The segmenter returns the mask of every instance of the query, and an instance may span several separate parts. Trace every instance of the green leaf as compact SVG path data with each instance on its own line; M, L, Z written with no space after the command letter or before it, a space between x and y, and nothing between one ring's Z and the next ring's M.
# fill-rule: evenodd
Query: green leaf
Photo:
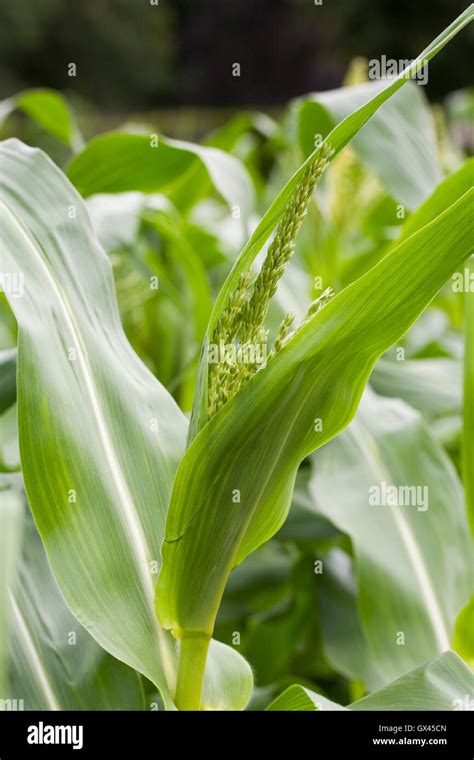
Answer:
M333 521L339 529L349 534L355 552L358 590L357 599L362 626L380 686L423 663L426 659L449 648L457 615L468 599L472 588L471 550L464 510L462 488L455 470L448 457L435 442L420 415L400 400L381 398L366 392L353 422L347 430L313 456L314 468L311 490L318 511ZM357 677L365 680L366 674L362 658ZM393 498L398 504L392 505L389 489L396 488Z
M24 297L10 300L19 324L18 387L20 441L26 490L54 574L72 612L104 649L145 675L159 688L166 706L172 708L177 656L175 641L157 625L153 607L154 590L170 490L179 459L183 453L187 422L173 400L135 355L126 340L118 316L110 264L93 233L83 201L58 168L41 152L9 140L0 145L0 242L0 269L24 272ZM226 657L241 669L241 679L248 685L252 677L248 665L233 651L216 644L220 663ZM221 676L220 705L224 710L249 697L249 692L236 694ZM210 689L214 706L218 700L212 680L203 691ZM72 205L76 211L74 219L68 213ZM210 672L216 667L211 655Z
M464 195L472 186L472 181L474 169L474 157L466 162L462 167L442 181L437 187L429 198L425 200L407 220L403 225L399 238L392 243L392 248L433 220L448 206Z
M351 710L429 710L446 711L471 709L470 704L474 691L474 676L458 656L453 651L447 651L433 659L425 665L419 667L396 680L380 691L373 693L350 705Z
M180 209L189 208L202 194L210 180L217 191L231 207L239 206L242 220L246 221L253 205L253 189L245 168L236 158L216 148L160 137L155 148L151 135L138 134L110 133L95 138L73 159L68 168L68 177L84 197L97 193L117 193L131 191L162 192Z
M471 533L474 540L474 437L473 433L474 427L474 257L471 258L465 272L468 276L469 286L464 295L465 334L464 370L463 432L462 448L463 452L463 477L466 499L466 506Z
M300 328L275 357L260 371L212 418L189 447L176 475L167 519L162 568L157 585L157 612L163 627L172 629L179 638L187 631L209 636L229 573L243 558L275 533L282 524L289 509L296 472L302 459L340 432L354 416L361 394L377 358L405 333L457 265L464 260L471 245L472 218L469 192L432 222L397 247L366 274L336 296L318 314Z
M323 558L323 573L315 576L316 598L319 605L324 652L334 669L351 680L361 680L369 690L378 687L382 682L377 667L377 662L370 652L357 606L357 592L353 560L341 549L334 549Z
M268 711L305 711L344 710L347 709L310 690L300 685L295 684L289 687L270 704L267 708Z
M456 621L453 639L453 648L465 661L470 668L474 671L474 593L465 607L461 611Z
M447 651L424 665L406 674L384 688L369 695L345 708L330 701L318 694L298 685L291 686L271 703L267 710L302 710L306 711L327 710L395 710L434 711L469 710L474 686L474 676L453 651Z
M460 362L452 359L434 358L413 360L391 361L382 358L376 365L370 379L371 385L378 394L389 397L396 397L402 399L429 418L450 414L458 413L461 408L462 383Z
M21 110L48 132L62 142L69 146L76 147L81 143L73 117L66 101L60 93L49 89L31 89L20 93L0 103L0 124L16 109Z
M19 439L18 432L17 407L14 403L7 411L0 415L0 471L7 472L15 471L20 469Z
M420 87L411 82L404 90L398 93L380 109L354 139L352 145L359 157L379 178L390 194L409 209L415 209L420 202L430 195L443 177L439 166L433 121L428 103ZM307 96L296 103L299 139L305 156L312 152L314 145L314 134L320 134L325 138L333 127L369 101L386 87L386 79Z
M17 582L9 594L12 635L10 637L10 666L9 691L1 695L11 699L22 699L24 710L83 710L144 709L143 691L139 675L102 650L68 610L49 568L43 548L31 516L27 515ZM10 483L4 476L0 481L0 486Z
M0 415L4 412L15 402L16 396L16 348L0 351Z
M308 166L312 164L324 144L330 145L334 152L331 160L346 146L384 103L409 81L409 77L418 71L424 64L432 59L474 16L474 5L471 5L448 27L396 78L388 82L377 95L343 120L330 132L323 144L316 148L302 165L289 180L263 216L234 266L218 296L209 322L207 335L211 336L221 312L227 306L229 295L236 287L241 273L249 268L280 220L288 202ZM193 440L199 431L207 423L207 407L208 345L204 342L190 429L189 439Z
M15 588L21 547L23 524L23 506L21 496L18 489L0 475L0 700L7 698L10 688L8 678L8 644L11 626L10 617L10 602L8 589Z

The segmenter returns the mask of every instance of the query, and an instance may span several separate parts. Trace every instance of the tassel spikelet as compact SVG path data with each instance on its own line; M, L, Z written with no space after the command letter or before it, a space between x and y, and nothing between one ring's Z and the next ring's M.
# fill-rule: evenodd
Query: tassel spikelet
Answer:
M329 146L324 145L302 178L285 210L260 271L253 280L250 272L243 273L235 290L230 294L227 306L221 313L208 348L214 351L213 361L209 356L208 395L208 413L210 418L266 363L267 355L268 332L264 325L270 301L276 292L278 284L295 249L295 239L307 212L308 206L316 185L333 151ZM267 356L272 357L281 349L288 337L288 333L295 316L287 314L281 324L273 347Z

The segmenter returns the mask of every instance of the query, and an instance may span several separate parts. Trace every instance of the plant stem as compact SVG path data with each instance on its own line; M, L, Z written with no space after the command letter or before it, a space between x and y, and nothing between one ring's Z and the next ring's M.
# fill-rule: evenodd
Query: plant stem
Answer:
M208 650L211 639L202 634L184 634L180 644L180 653L175 702L178 709L183 710L196 711L201 709L201 697Z

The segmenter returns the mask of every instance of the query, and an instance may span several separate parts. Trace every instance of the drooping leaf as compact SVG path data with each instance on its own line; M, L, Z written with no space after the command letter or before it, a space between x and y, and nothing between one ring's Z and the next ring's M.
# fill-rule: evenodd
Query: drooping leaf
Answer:
M474 676L459 657L453 651L446 651L429 662L399 678L380 691L373 693L350 705L351 710L418 710L427 711L431 710L446 711L471 709L470 704L474 688Z
M289 687L270 704L267 708L268 711L305 711L344 710L347 709L335 703L305 687L296 684Z
M432 710L445 711L471 709L469 705L474 686L474 676L454 652L447 651L420 667L399 678L384 688L369 695L345 708L330 701L318 694L299 685L291 686L271 703L267 710L302 710L307 711L328 710L386 710L391 711L402 710L427 711Z
M0 103L0 123L4 121L10 114L17 109L25 113L49 133L65 144L72 147L79 147L80 139L74 118L66 101L60 93L50 89L41 89L37 88L24 91Z
M156 142L148 135L140 134L111 133L94 138L70 163L68 173L70 180L84 197L99 193L116 193L132 191L140 191L149 193L162 192L180 209L189 208L202 194L203 189L211 182L230 207L239 207L241 219L247 220L253 204L253 189L245 169L238 159L216 148L160 137Z
M126 340L118 316L110 264L93 233L83 201L58 168L41 152L9 140L0 145L0 268L10 271L15 267L24 272L24 297L10 300L19 324L18 373L18 398L21 454L26 490L54 575L72 612L104 649L145 675L159 688L166 706L173 707L177 652L172 637L158 626L153 607L155 573L160 563L160 550L169 495L175 471L184 448L187 422L171 397L134 354ZM214 679L204 685L204 704L208 687L214 704L226 709L250 697L251 670L238 654L219 644L213 644L209 665L211 677L218 663L229 657L234 675L239 668L240 685L247 683L247 693L227 688L225 673L219 681L222 690L217 694ZM72 205L77 211L73 219L68 212ZM215 663L212 650L220 654Z
M379 686L422 664L426 659L449 648L456 618L471 593L473 580L472 555L464 509L462 488L455 470L448 457L435 442L419 414L398 399L384 399L367 392L363 398L354 421L341 435L313 455L314 473L310 487L317 509L351 537L354 549L357 574L357 604L370 658L375 667ZM364 661L362 657L357 677L365 680L367 676Z

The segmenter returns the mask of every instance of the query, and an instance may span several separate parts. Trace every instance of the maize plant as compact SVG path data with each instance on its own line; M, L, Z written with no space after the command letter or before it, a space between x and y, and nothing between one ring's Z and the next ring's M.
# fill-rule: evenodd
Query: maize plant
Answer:
M360 62L341 90L305 96L293 102L279 124L249 115L198 145L146 131L115 131L84 140L66 101L52 90L29 90L2 103L3 119L22 111L72 155L61 169L44 151L11 137L0 142L0 274L2 278L0 377L0 702L10 710L21 700L27 709L305 710L456 709L473 690L472 597L474 342L472 161L447 149L449 136L437 134L428 104L412 80L473 17L472 5L395 78L366 82ZM241 157L229 135L238 134L273 153L274 169L263 215L251 154ZM274 187L289 166L294 173L278 193Z

